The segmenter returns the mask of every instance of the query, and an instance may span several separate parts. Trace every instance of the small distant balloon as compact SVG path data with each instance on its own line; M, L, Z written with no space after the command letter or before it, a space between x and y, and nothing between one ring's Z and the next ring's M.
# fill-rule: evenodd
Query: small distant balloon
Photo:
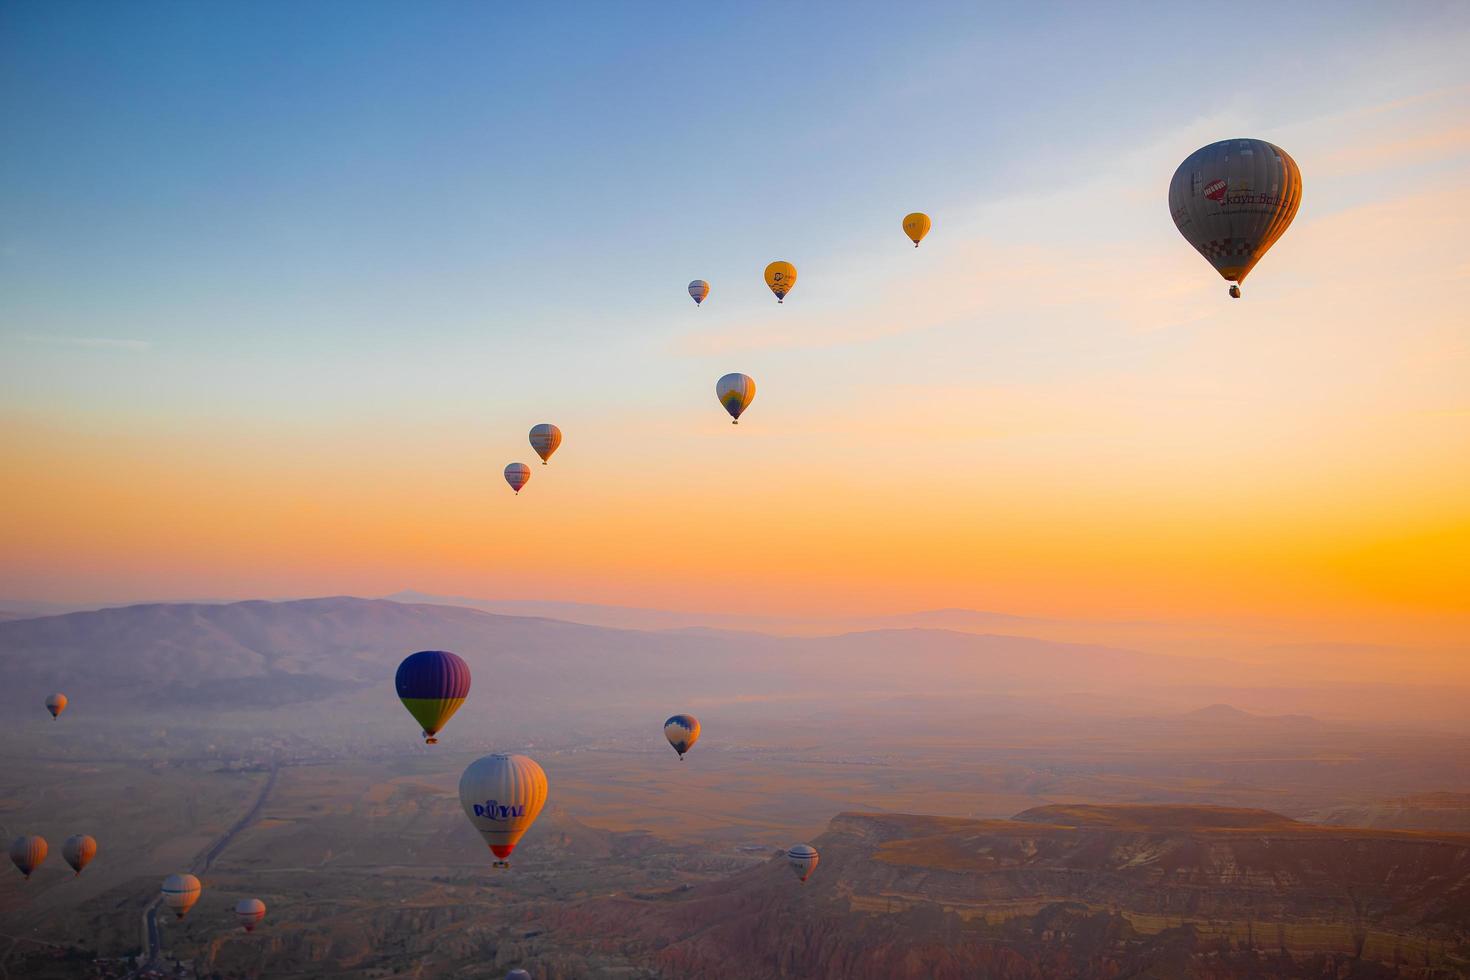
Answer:
M539 423L530 430L529 441L534 450L540 457L544 466L562 442L562 432L556 425L549 423Z
M789 849L786 856L788 864L803 883L804 883L815 869L819 861L818 851L810 845L800 844Z
M484 839L496 858L493 866L508 868L512 850L537 818L547 800L548 786L545 773L535 761L524 755L495 754L480 758L465 769L459 784L461 802L467 817Z
M1234 298L1240 298L1240 284L1290 225L1302 200L1303 181L1296 162L1282 148L1260 139L1236 138L1217 142L1196 150L1180 164L1170 183L1168 197L1169 211L1180 233L1230 284L1229 293Z
M710 286L708 282L704 280L697 279L690 282L688 286L688 292L699 307L706 298L707 298L710 292Z
M506 975L505 980L532 980L530 973L522 969L513 969Z
M909 213L903 220L902 225L904 231L913 242L916 248L929 231L932 225L931 220L927 214L920 212Z
M71 836L64 841L62 855L67 864L72 867L77 876L95 856L97 851L97 843L93 837L79 834Z
M764 274L766 283L778 299L778 303L784 303L784 298L794 286L797 279L797 271L794 265L785 261L775 261L766 266Z
M48 853L48 845L43 837L30 835L16 838L10 845L9 854L11 860L28 881L31 874L45 859Z
M690 750L699 738L701 729L700 724L694 716L686 714L676 714L665 721L663 730L666 738L682 760L684 754Z
M263 920L266 914L266 906L261 900L254 898L240 900L235 907L235 915L237 920L246 932L252 932L257 924Z
M58 717L66 708L68 704L68 699L63 693L54 693L47 697L45 704L46 707L54 719Z
M164 903L175 915L181 921L201 895L202 888L198 878L191 874L172 874L165 879L161 891Z
M395 678L396 691L403 705L420 725L426 744L436 744L438 733L465 702L470 691L471 677L467 662L450 651L421 651L408 656L398 667Z
M716 388L717 398L732 418L732 424L738 424L739 418L750 404L755 396L756 390L755 382L747 375L739 373L731 373L721 377L717 382Z
M504 472L504 476L507 482L517 495L528 482L531 476L531 469L527 464L516 462L506 465Z

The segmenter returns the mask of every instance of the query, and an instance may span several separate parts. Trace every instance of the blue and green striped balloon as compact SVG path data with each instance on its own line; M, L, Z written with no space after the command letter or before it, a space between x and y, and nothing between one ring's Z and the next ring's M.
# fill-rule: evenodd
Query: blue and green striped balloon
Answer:
M396 690L401 701L421 727L427 744L436 744L437 734L467 699L471 681L469 668L465 661L454 653L446 651L420 651L406 658L399 666L396 676Z

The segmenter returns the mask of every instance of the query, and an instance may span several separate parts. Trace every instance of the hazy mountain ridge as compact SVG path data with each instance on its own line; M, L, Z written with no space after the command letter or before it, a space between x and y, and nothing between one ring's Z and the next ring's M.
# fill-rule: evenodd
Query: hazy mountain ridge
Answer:
M151 604L0 623L0 655L13 682L2 697L41 688L162 702L287 703L387 681L403 656L418 649L446 648L467 657L477 678L512 690L551 693L574 700L652 689L673 689L709 697L749 696L842 690L885 692L956 690L956 676L986 690L1114 689L1128 673L1161 681L1198 679L1205 662L1098 647L1012 637L915 630L883 631L806 639L731 632L647 632L588 626L547 619L502 616L459 607L340 597L279 602L249 601L226 604ZM1230 665L1215 661L1213 669L1227 674Z

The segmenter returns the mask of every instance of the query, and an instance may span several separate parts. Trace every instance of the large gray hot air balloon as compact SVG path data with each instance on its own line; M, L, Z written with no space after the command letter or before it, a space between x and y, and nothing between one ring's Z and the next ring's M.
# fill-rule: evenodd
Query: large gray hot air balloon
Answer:
M1240 283L1289 226L1299 207L1302 193L1301 173L1294 160L1281 148L1259 139L1237 138L1211 144L1194 152L1177 168L1170 185L1168 199L1171 215L1181 233L1231 285L1230 296L1240 298Z

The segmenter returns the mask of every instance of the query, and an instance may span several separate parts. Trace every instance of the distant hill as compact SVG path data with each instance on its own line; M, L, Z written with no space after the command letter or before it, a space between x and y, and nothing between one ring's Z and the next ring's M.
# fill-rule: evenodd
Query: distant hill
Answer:
M568 907L558 926L581 933L625 936L670 975L711 978L799 976L825 980L1102 977L1395 977L1425 980L1460 975L1470 961L1470 837L1314 827L1266 811L1197 807L1091 807L1041 807L1016 820L980 821L891 814L841 813L815 842L822 859L809 884L799 886L780 859L730 879L650 900L628 897L595 898Z
M568 705L634 699L783 697L858 692L888 696L905 693L1125 691L1139 683L1164 684L1236 675L1235 665L1023 638L918 630L882 631L809 638L715 631L653 632L602 628L546 619L506 616L449 606L339 597L281 602L252 601L223 604L151 604L0 623L0 660L7 678L0 700L34 701L37 690L59 689L103 702L226 708L277 705L350 693L358 687L387 683L401 658L415 650L445 647L468 658L478 689L493 688L525 704Z
M1185 720L1228 726L1260 726L1265 725L1288 726L1311 726L1318 723L1312 716L1297 714L1259 714L1246 711L1225 703L1217 703L1183 714Z
M1470 793L1436 792L1384 800L1375 804L1361 804L1334 808L1324 813L1314 815L1315 820L1330 825L1430 831L1435 832L1446 831L1470 833Z

